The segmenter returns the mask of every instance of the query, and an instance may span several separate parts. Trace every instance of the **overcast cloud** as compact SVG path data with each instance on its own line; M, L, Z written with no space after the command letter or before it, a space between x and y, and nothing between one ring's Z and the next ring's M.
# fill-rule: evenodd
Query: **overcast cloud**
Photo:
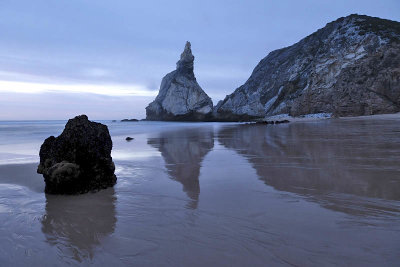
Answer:
M163 76L173 70L186 41L191 41L195 60L195 74L200 85L213 98L214 104L246 81L256 64L271 51L294 43L339 17L355 13L363 14L400 21L400 0L374 1L367 0L359 1L325 1L321 0L299 1L188 1L74 0L0 0L0 111L0 119L65 119L84 112L94 119L145 118L145 107L156 95Z

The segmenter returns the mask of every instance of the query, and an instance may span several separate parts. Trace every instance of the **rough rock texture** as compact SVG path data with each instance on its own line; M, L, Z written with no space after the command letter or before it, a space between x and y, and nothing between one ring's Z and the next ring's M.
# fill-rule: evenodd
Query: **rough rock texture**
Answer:
M273 51L259 63L246 83L229 95L214 108L214 114L217 118L230 120L245 119L280 114L288 114L294 116L316 113L331 113L338 116L361 115L368 115L382 113L392 113L400 111L400 22L359 15L351 15L329 23L323 28L289 47Z
M199 85L196 80L193 70L194 57L191 50L191 44L187 42L184 50L177 64L176 70L166 75L162 80L159 93L155 100L146 107L146 120L169 120L173 121L177 120L188 121L197 121L206 120L211 116L213 107L212 101Z
M82 115L69 120L64 130L61 135L57 137L51 136L45 140L40 149L40 163L37 170L38 173L43 174L46 186L44 192L55 194L73 194L86 192L106 188L114 185L117 179L114 173L115 167L111 157L112 141L107 126L99 123L89 121L87 115Z

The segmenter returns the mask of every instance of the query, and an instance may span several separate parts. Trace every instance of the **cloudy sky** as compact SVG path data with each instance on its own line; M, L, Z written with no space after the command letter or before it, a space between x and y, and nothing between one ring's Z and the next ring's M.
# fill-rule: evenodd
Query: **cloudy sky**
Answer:
M157 95L162 76L173 70L186 41L191 41L195 60L195 74L199 83L215 103L245 82L258 62L272 50L291 45L337 18L354 13L363 14L400 21L400 0L331 0L229 1L207 0L197 1L153 0L143 1L119 0L0 0L0 120L47 119L65 119L85 112L92 119L145 118L145 106Z

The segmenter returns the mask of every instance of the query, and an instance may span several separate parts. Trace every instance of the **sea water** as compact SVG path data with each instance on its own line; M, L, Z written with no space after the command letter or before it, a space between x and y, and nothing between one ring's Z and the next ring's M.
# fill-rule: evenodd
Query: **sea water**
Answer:
M99 192L73 196L45 195L43 176L36 173L40 146L49 135L60 135L67 121L0 121L0 266L57 266L71 264L111 266L331 266L339 265L356 266L398 266L400 256L400 119L349 119L336 119L273 125L252 125L225 123L121 122L100 121L108 125L113 141L112 157L116 165L117 185ZM135 138L129 142L124 139L128 136Z

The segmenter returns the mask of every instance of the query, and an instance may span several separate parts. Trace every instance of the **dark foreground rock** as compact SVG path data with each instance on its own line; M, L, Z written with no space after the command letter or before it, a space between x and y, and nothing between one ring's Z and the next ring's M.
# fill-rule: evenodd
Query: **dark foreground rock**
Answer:
M204 92L197 82L193 71L194 59L191 49L191 44L187 42L184 50L177 64L176 70L166 75L162 80L159 92L155 100L146 107L146 120L175 121L199 121L210 120L212 115L213 105L211 98Z
M112 141L107 126L99 123L89 121L87 115L82 115L69 120L64 130L61 135L57 137L51 136L45 140L40 149L40 163L37 170L38 173L43 174L46 186L44 192L54 194L74 194L103 189L114 185L117 179L114 173L115 167L111 157Z

